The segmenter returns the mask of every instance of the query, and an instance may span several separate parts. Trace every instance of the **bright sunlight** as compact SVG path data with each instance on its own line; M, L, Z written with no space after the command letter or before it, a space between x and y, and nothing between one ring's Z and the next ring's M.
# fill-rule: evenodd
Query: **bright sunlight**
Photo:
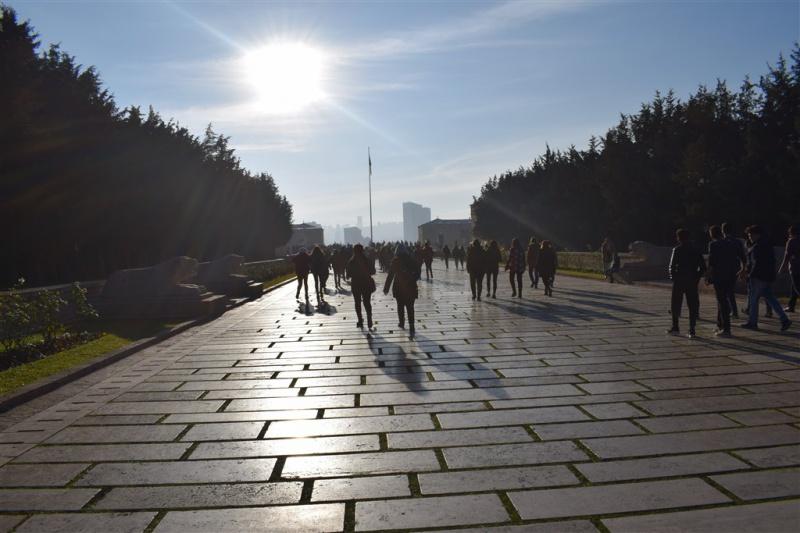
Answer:
M242 60L245 77L255 90L260 111L270 113L281 114L298 112L309 105L324 98L323 79L325 56L320 50L299 42L282 42L268 45L246 54Z

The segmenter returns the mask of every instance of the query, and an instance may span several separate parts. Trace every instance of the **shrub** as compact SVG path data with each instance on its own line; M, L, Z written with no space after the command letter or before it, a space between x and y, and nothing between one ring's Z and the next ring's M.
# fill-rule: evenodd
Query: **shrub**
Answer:
M20 294L25 282L24 278L19 278L9 291L5 294L0 296L0 343L6 351L18 350L22 348L25 343L25 339L33 332L34 326L33 314L30 303Z

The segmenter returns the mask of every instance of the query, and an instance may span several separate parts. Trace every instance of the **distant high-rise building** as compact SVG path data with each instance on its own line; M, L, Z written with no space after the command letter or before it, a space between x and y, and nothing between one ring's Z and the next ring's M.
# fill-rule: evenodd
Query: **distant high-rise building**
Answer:
M418 230L419 226L431 221L431 209L412 202L403 202L403 226L404 240L413 242L418 239Z
M349 245L364 244L364 240L362 235L361 228L355 227L344 227L343 230L345 243Z
M357 222L356 227L361 228L363 228L363 217L361 216L357 216Z

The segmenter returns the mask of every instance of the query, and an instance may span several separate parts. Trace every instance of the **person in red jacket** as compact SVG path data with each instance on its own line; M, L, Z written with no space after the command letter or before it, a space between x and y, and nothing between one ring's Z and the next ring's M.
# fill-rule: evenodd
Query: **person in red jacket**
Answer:
M305 300L307 305L309 301L308 288L308 276L310 272L310 267L311 259L305 248L301 248L298 253L291 258L294 265L296 276L297 276L298 284L296 295L296 299L299 301L301 289L305 286Z

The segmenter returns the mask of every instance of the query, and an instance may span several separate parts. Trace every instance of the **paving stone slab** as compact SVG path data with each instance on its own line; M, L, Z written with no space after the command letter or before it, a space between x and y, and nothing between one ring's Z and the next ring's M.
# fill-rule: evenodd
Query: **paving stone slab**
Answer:
M411 496L408 476L402 475L392 475L390 476L377 476L352 478L320 479L314 481L311 502L374 499L396 497L406 497Z
M721 507L709 509L686 511L607 519L601 521L612 533L706 533L710 532L759 531L774 533L787 533L797 530L800 501L792 501Z
M582 441L585 445L601 458L612 458L657 455L668 453L683 453L722 450L796 443L800 442L800 431L792 426L769 426L750 428L740 428L713 430L700 432L678 433L624 437L616 437L587 439Z
M321 532L342 531L344 523L344 504L315 504L303 505L192 511L169 511L155 529L155 533L185 533L190 531L203 532L263 532L316 531Z
M514 492L509 493L509 497L522 519L537 519L586 516L686 507L730 502L729 498L700 479L688 479L645 482L630 484L613 485Z
M425 450L417 451L398 451L374 453L358 453L339 455L325 455L287 458L281 476L288 479L299 478L333 477L355 475L384 474L388 473L436 471L440 469L439 463L433 451Z
M440 494L533 488L580 484L580 480L565 466L552 466L522 467L467 471L458 471L419 475L419 482L422 493L426 495L433 494Z
M85 443L89 444L104 443L124 443L170 441L174 440L186 426L174 425L132 425L130 426L92 427L69 427L62 430L45 442L55 444L72 444Z
M590 481L594 483L616 481L678 476L682 476L751 468L747 464L723 453L710 453L708 454L695 454L659 457L655 458L611 461L578 464L574 466Z
M46 463L79 462L134 461L162 460L179 459L188 449L191 443L154 443L152 444L116 444L39 446L31 449L14 460L18 463Z
M436 530L440 533L453 533L469 531L487 531L491 533L597 533L598 531L592 523L588 521L561 521L553 522L508 526L470 528L463 528L448 530Z
M511 520L498 496L492 494L478 495L422 498L403 500L356 502L355 527L356 531L384 530L389 529L403 529L419 527L434 527L505 522Z
M94 411L94 415L119 415L142 414L157 414L190 413L215 412L223 405L223 401L199 400L192 401L152 402L115 402L109 403Z
M421 431L394 433L387 434L388 448L393 449L426 448L486 444L524 442L529 442L533 439L530 434L522 428L518 427L497 427L499 428L451 430Z
M455 428L484 427L538 423L584 420L589 420L588 416L576 408L569 406L562 407L551 407L505 410L496 410L480 412L456 413L448 413L437 415L438 420L443 428Z
M190 459L207 459L249 457L261 457L316 454L326 454L346 452L358 452L375 451L380 449L379 439L377 435L355 435L353 436L342 436L309 438L275 439L255 441L242 441L211 443L200 443L190 455Z
M208 483L258 481L265 481L269 479L276 462L276 459L235 459L233 460L210 460L131 463L102 463L95 466L90 470L77 482L77 486L109 486Z
M27 517L24 515L0 515L0 533L5 533L9 532Z
M791 416L785 413L775 410L757 410L755 411L750 411L726 413L727 417L741 424L749 426L780 424L788 424L800 422L800 419Z
M95 504L95 508L107 510L152 509L204 508L244 506L254 506L299 503L302 490L302 482L281 482L279 483L249 483L143 487L126 487L114 488Z
M645 431L626 420L612 420L612 421L563 423L561 424L537 424L532 427L535 432L542 440L567 439L608 436L641 434Z
M779 470L767 470L756 472L744 472L712 476L711 479L743 500L774 498L800 495L800 468L795 468Z
M449 468L474 468L495 466L528 465L588 460L588 456L573 443L566 441L555 441L553 442L542 442L449 448L443 450L444 457Z
M0 511L8 511L12 512L23 511L75 511L80 509L98 493L100 489L91 489L71 488L69 489L0 489Z
M637 418L636 422L645 427L649 431L653 433L663 433L683 431L704 430L738 427L737 423L719 414L699 414L682 416Z
M800 465L800 445L792 445L788 446L782 446L733 451L736 455L750 462L758 467L766 468L786 466Z
M260 433L264 426L264 422L231 422L229 423L219 423L199 424L193 425L185 435L180 439L183 441L210 441L235 440L256 439Z
M425 430L434 428L432 418L425 414L416 414L414 415L400 415L351 418L324 419L293 421L279 421L271 423L264 437L268 438L320 436L371 433L379 433L406 430Z
M76 463L69 464L51 464L47 465L11 464L0 467L0 487L55 487L67 485L72 479L89 466L88 464Z
M30 533L40 533L44 532L53 533L139 533L144 530L153 519L156 513L150 512L135 512L133 513L52 514L42 515L34 515L18 528L15 532Z

